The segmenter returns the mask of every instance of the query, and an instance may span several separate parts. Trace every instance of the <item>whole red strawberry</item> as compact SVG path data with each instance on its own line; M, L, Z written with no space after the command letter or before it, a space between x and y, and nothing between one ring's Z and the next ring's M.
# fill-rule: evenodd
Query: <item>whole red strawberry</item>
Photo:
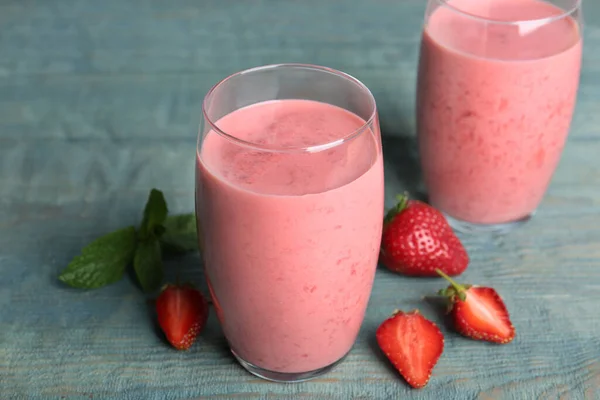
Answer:
M417 200L408 200L407 195L398 196L398 203L386 216L384 223L380 256L380 260L388 269L405 275L416 276L436 276L435 268L440 269L449 275L457 275L462 273L467 267L469 260L466 250L441 213L431 206Z
M515 336L515 329L510 320L509 314L503 301L494 288L458 284L440 270L436 271L452 284L447 288L440 290L439 294L448 298L450 303L450 313L457 331L463 335L476 340L483 340L503 344L511 342Z
M207 320L209 309L207 301L201 293L190 284L178 285L169 284L164 287L156 301L156 309L159 324L166 336L168 341L178 350L186 350L193 344L197 336L202 330Z
M409 313L397 311L380 325L376 332L377 341L379 346L394 366L410 385L415 388L422 388L428 383L433 369L442 354L444 346L444 338L438 327L415 310Z

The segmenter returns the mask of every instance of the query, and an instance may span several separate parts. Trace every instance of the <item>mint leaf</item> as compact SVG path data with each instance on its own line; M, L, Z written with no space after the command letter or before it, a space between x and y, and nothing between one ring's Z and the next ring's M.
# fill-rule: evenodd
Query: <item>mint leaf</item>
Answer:
M150 192L144 211L143 218L140 228L139 234L142 239L147 239L152 236L160 236L163 232L161 226L167 217L168 211L167 205L163 193L159 190L153 188Z
M166 219L163 225L165 230L163 235L160 237L162 248L166 251L176 253L180 253L198 250L198 237L196 227L196 222L195 213L189 214L182 214L170 216Z
M159 288L163 279L163 266L161 256L161 250L160 243L157 238L153 237L146 240L139 241L135 252L134 263L134 268L139 282L142 288L146 292L151 292Z
M90 289L101 287L118 281L122 276L127 265L132 261L136 247L136 237L135 228L131 226L105 235L97 239L82 249L81 254L75 257L62 272L59 276L59 280L73 287L79 288Z

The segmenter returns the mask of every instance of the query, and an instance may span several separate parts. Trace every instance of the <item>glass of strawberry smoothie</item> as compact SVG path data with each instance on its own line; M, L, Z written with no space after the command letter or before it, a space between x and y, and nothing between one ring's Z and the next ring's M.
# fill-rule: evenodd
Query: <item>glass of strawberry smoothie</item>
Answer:
M455 229L468 232L505 232L530 219L542 199L560 158L568 133L576 100L582 52L580 0L429 0L427 9L421 46L417 96L417 115L418 137L422 167L431 204L441 210Z
M209 90L203 104L204 120L200 129L197 151L196 187L196 211L207 280L216 312L233 354L248 372L269 380L288 382L306 380L327 372L351 350L362 322L374 279L381 237L384 208L384 187L381 142L375 100L367 88L353 77L332 69L308 65L287 64L260 67L233 74Z

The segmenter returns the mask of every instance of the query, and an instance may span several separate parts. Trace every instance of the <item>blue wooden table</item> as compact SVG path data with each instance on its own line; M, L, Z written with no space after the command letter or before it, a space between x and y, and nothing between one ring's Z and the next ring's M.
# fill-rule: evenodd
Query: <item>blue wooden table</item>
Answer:
M270 63L301 62L327 65L355 75L372 89L378 101L385 140L387 204L391 205L396 191L421 191L414 145L414 92L419 35L425 1L411 0L336 1L292 0L235 1L3 0L0 11L0 399L184 399L188 398L285 399L600 399L600 2L586 0L585 56L578 107L564 157L534 221L506 237L471 237L464 240L473 262L462 279L496 287L504 297L519 335L512 345L496 346L464 339L445 329L446 349L427 388L417 391L409 389L376 348L374 330L395 308L418 309L441 325L442 318L436 305L421 300L441 287L439 279L410 280L379 269L364 325L353 351L339 367L321 379L294 385L267 383L246 373L230 356L214 315L196 345L188 352L176 352L164 343L155 326L148 302L130 278L100 290L85 292L66 288L56 280L58 273L86 242L113 229L140 221L141 208L151 186L163 189L173 211L192 212L195 141L202 97L214 82L239 69ZM168 260L169 270L178 264L186 278L204 286L198 254Z

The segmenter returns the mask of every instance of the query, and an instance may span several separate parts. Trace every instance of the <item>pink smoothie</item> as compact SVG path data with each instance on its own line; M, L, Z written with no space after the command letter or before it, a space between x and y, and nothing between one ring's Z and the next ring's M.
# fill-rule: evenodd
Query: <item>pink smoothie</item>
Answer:
M518 24L486 24L452 11L446 6L439 6L431 15L425 27L422 41L418 90L418 135L423 171L431 203L452 217L468 222L489 224L514 221L529 215L540 203L558 162L567 137L575 103L579 77L582 48L579 26L572 18L560 18L541 26L533 22ZM472 14L500 21L531 20L559 15L564 11L545 2L536 0L448 0L449 5Z
M233 351L246 361L268 370L279 372L307 372L327 366L342 358L352 347L363 319L375 274L383 219L383 166L379 137L368 130L342 145L313 153L258 151L235 144L211 130L205 138L197 161L197 211L203 232L206 273L215 307L225 334ZM346 110L320 102L300 100L282 100L255 104L228 114L216 123L220 129L241 139L266 146L301 147L317 145L340 139L363 126L365 121Z

